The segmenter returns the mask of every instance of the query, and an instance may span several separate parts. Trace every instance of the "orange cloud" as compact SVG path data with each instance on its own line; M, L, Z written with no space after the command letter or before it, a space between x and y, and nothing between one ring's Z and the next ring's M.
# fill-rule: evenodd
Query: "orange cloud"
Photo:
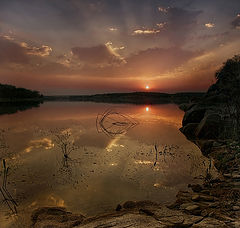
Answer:
M100 45L92 47L74 47L71 49L72 51L73 56L77 57L80 62L87 64L95 64L103 66L105 65L120 64L123 62L123 59L116 53L112 47L112 43L110 42L109 42L104 45Z
M46 45L42 45L41 47L32 47L27 44L28 43L22 42L19 44L28 51L25 53L32 55L40 56L44 57L45 56L49 56L52 51L52 48Z

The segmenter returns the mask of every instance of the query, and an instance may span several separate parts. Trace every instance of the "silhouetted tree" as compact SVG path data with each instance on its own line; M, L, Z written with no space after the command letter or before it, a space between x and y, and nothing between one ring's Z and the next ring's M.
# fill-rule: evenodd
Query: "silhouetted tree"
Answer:
M232 123L232 129L234 133L234 139L240 141L240 55L236 55L232 58L227 60L223 65L216 73L215 77L216 77L217 81L215 85L215 88L218 92L227 96L226 109Z
M17 99L37 98L42 98L43 96L38 91L30 90L23 88L18 88L14 86L10 85L2 84L0 84L0 98Z

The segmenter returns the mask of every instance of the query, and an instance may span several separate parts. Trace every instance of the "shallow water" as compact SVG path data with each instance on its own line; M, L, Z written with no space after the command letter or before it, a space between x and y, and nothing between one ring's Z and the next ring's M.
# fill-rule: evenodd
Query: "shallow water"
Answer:
M40 206L63 206L74 212L79 212L88 216L114 210L117 204L129 200L151 200L165 203L174 202L176 193L181 189L186 189L187 184L205 172L208 162L201 154L198 148L186 139L179 130L184 113L175 105L160 105L148 106L120 104L122 105L72 102L48 102L39 107L9 115L0 115L0 127L5 130L2 134L6 146L1 149L1 159L5 158L9 171L7 182L7 189L18 204L18 216L13 216L5 203L0 205L0 227L6 227L15 222L12 227L17 227L17 224L24 224L31 211ZM67 132L69 134L68 143L75 148L65 159L56 137ZM97 120L98 132L96 126L97 115L103 113L107 110L116 111L118 114L108 116L108 120L103 123L110 134L104 134L100 124L101 114ZM1 182L4 176L1 172Z

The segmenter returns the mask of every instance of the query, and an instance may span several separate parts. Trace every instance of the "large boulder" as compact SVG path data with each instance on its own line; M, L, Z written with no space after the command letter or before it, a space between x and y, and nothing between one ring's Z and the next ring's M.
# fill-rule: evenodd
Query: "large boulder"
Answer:
M196 130L198 126L198 123L188 123L188 124L181 128L180 129L181 132L186 136L188 140L192 140L196 139Z
M181 109L186 111L182 123L183 128L180 128L181 132L190 140L197 144L198 146L204 142L204 149L209 143L206 141L217 140L240 140L239 132L240 132L240 58L240 54L226 61L221 69L216 72L216 83L210 86L204 97L196 104L181 105ZM197 142L201 141L201 143Z
M195 134L198 139L210 139L208 140L214 139L218 139L221 134L222 130L221 131L222 127L223 121L220 115L216 113L212 113L214 114L209 114L204 116L201 121L197 126Z
M184 126L189 123L200 123L200 122L203 118L205 114L206 110L207 109L203 107L198 108L198 106L196 105L194 106L186 112L183 119L182 124Z

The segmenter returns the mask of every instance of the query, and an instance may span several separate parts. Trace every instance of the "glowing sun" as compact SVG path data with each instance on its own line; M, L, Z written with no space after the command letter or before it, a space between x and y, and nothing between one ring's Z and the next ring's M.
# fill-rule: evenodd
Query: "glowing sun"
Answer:
M148 84L147 86L146 84L145 89L148 90L149 88Z

